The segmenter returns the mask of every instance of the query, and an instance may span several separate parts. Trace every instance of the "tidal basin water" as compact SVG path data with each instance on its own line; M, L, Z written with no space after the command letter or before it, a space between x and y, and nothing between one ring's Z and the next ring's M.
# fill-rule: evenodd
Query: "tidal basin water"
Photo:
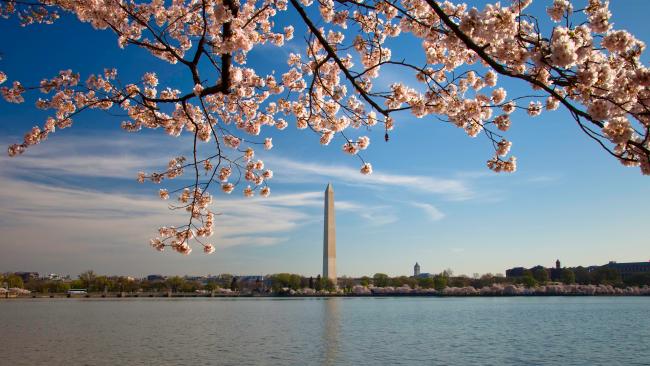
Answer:
M0 365L650 365L650 297L528 297L506 298L398 298L283 298L225 299L208 298L178 299L25 299L0 301Z

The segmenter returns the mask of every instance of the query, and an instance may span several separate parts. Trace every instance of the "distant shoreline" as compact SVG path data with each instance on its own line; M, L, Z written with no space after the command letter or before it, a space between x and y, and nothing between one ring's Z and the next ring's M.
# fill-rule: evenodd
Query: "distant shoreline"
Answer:
M339 289L331 291L306 288L296 290L288 288L256 291L233 291L229 289L218 289L210 291L180 292L175 292L171 290L161 291L108 292L88 292L84 289L78 289L54 293L32 292L15 288L1 295L0 298L91 298L95 299L106 298L211 298L218 297L229 298L242 297L251 298L260 297L287 298L292 297L299 298L322 297L501 297L506 296L510 297L519 296L525 297L534 296L650 296L650 286L620 288L609 285L548 285L536 287L527 287L512 285L503 286L499 285L486 286L479 289L470 286L464 287L446 287L439 290L428 288L412 288L408 286L396 287L366 287L357 285L346 291Z
M171 295L163 294L129 294L122 296L115 294L109 294L104 296L100 294L78 295L57 294L47 295L24 295L5 297L0 297L0 301L4 300L7 301L25 299L39 299L43 300L52 299L62 299L81 300L90 299L94 300L103 299L150 299L154 298L158 299L201 298L245 298L249 299L254 298L369 298L374 297L378 298L385 297L424 297L447 298L484 298L507 297L645 297L650 296L650 294L524 294L491 294L487 295L429 294L400 294L396 293L390 294L385 293L369 294L320 294L308 295L302 294L288 295L266 294L259 295L241 294L216 294L212 296L203 294L181 293L176 293Z

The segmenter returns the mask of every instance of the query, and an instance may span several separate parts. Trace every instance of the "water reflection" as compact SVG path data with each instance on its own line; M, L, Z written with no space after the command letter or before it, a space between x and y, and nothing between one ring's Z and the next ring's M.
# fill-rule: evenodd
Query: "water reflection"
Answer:
M322 298L160 299L80 300L68 299L0 300L0 365L22 366L47 365L84 365L103 366L126 365L295 365L304 366L339 365L529 365L649 365L650 349L646 342L650 337L650 301L645 297L426 298ZM523 328L536 331L521 333Z
M323 341L324 353L323 365L335 365L339 352L339 344L341 323L340 310L339 308L341 299L337 298L328 298L324 300L322 324L323 324Z

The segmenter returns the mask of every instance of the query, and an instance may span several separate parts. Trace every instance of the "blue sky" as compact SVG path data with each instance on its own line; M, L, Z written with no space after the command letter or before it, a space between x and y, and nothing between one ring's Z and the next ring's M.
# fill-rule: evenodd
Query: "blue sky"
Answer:
M447 268L463 274L501 272L512 266L552 265L557 257L567 266L601 264L610 260L641 261L650 259L647 235L647 208L650 203L648 177L641 176L637 169L623 167L582 134L566 113L557 110L533 119L517 114L509 134L519 166L515 175L496 175L484 166L492 153L486 138L469 139L463 131L431 118L417 119L407 114L399 115L389 143L384 143L382 128L369 132L372 143L363 156L375 167L372 177L358 175L359 161L340 152L342 141L336 140L328 147L322 147L313 133L296 130L293 125L283 132L267 129L261 134L273 137L275 148L262 156L274 173L271 199L245 199L239 194L217 194L215 208L223 214L216 223L215 254L206 257L197 249L189 256L154 251L146 245L158 226L180 222L156 196L158 185L134 183L136 172L165 166L167 160L192 148L187 137L171 138L156 130L131 135L118 128L122 118L94 111L77 117L73 128L60 131L19 158L0 157L0 271L29 270L75 274L90 268L100 273L142 275L150 273L177 274L262 274L289 271L313 276L321 272L322 236L322 194L328 181L334 184L337 204L338 274L354 276L382 272L394 275L409 274L417 260L425 272L439 272ZM114 34L97 31L66 16L54 25L17 28L15 20L1 20L0 69L28 86L69 67L84 77L115 66L123 80L135 81L146 71L157 71L164 87L192 88L182 69L161 62L136 49L119 50ZM0 145L8 146L34 125L43 123L45 114L35 110L29 103L17 106L0 101ZM650 35L644 17L650 7L647 1L612 2L611 8L616 28L628 29L643 41L650 42ZM283 63L290 48L263 47L253 52L248 63L264 73ZM395 46L393 53L421 59L419 43L408 40ZM388 70L380 82L387 84L406 76L395 70ZM527 92L518 82L504 82L511 96ZM540 15L546 2L537 1L533 12ZM296 25L296 40L290 45L298 47L302 28ZM281 19L292 21L291 11Z

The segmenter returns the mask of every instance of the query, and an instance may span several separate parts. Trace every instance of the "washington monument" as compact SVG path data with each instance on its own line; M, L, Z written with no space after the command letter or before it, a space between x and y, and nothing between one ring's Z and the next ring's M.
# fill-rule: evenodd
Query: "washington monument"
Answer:
M334 203L334 192L331 184L328 184L325 194L324 206L324 231L323 254L323 278L330 278L336 286L337 277L336 272L336 229Z

